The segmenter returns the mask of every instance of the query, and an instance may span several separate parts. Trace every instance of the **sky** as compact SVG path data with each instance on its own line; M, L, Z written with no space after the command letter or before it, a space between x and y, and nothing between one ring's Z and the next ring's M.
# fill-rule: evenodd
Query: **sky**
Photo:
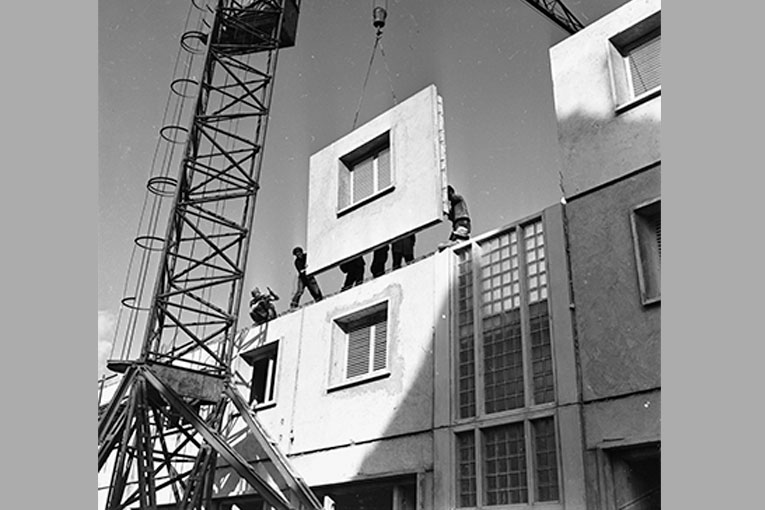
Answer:
M521 0L387 0L388 16L382 39L385 58L377 53L359 112L358 126L394 106L394 94L398 103L434 83L444 103L448 181L468 200L475 235L508 224L560 201L558 147L548 49L569 35ZM296 282L291 253L293 246L305 246L309 157L352 130L375 37L371 14L373 0L302 0L295 47L280 50L250 251L243 288L271 286L281 298L276 309L286 310ZM110 353L134 238L139 234L139 221L154 153L190 0L99 0L99 19L98 328L99 376ZM586 26L623 4L626 0L570 0L565 4ZM445 222L417 238L416 255L426 254L448 237L449 227ZM342 282L338 272L318 278L326 295L335 292ZM306 291L302 303L311 300Z

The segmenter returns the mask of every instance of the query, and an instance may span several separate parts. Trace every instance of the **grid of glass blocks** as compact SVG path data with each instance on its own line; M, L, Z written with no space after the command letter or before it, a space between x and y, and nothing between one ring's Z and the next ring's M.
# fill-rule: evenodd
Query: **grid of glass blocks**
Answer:
M484 316L493 315L516 308L520 307L520 281L517 232L513 230L500 235L481 243L482 258L481 263L481 292L482 312Z
M457 456L458 460L457 471L457 486L459 502L459 507L469 507L476 506L477 493L476 480L476 463L475 436L473 431L457 434Z
M532 381L534 404L540 404L554 401L554 388L553 363L548 308L548 303L546 300L529 305L529 315L531 350Z
M473 324L473 280L472 259L470 248L457 252L458 262L457 307L457 322L459 351L458 356L458 382L459 404L459 418L474 417L476 412L475 381L474 329Z
M536 501L554 501L559 500L557 453L555 430L553 417L531 421L534 437Z
M483 319L484 377L485 413L493 413L524 407L524 385L522 335L520 310L516 309L511 311Z
M526 502L528 498L527 491L527 481L524 430L523 421L483 430L484 472L484 503L488 505L496 505Z
M544 236L542 222L539 221L524 227L525 253L525 261L527 273L528 301L532 303L546 299L548 291L547 286L547 277L544 242Z

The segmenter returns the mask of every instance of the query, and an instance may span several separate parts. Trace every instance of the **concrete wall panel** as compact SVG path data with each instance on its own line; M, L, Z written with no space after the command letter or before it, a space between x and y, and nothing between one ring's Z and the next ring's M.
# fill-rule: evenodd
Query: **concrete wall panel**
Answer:
M585 433L586 448L607 448L656 441L660 439L660 425L661 391L655 391L622 398L588 404L584 407Z
M411 232L417 231L442 221L445 208L446 170L442 115L435 85L431 85L400 104L389 110L310 157L309 194L307 232L308 272L315 273ZM342 168L341 158L385 133L389 131L393 189L355 208L341 211L338 199L338 190Z
M416 449L405 438L425 434L430 438L433 425L433 355L436 318L446 314L447 285L438 284L448 252L427 258L271 321L266 326L253 328L242 338L238 355L276 340L280 341L276 389L276 405L257 411L257 418L283 451L308 466L309 471L298 470L311 485L346 482L352 472L372 474L383 470L432 469L432 446L417 444ZM351 386L332 387L337 382L332 377L332 342L336 319L381 301L388 300L388 375ZM240 358L234 363L240 379L239 392L249 396L250 367ZM312 456L341 456L329 473L324 463L312 468ZM254 451L243 444L236 444L241 452ZM397 440L392 442L379 441L386 438Z
M659 305L645 306L641 303L630 219L635 206L660 196L660 167L657 166L608 187L578 198L567 205L572 283L576 306L576 317L584 401L660 387L660 334L661 309Z

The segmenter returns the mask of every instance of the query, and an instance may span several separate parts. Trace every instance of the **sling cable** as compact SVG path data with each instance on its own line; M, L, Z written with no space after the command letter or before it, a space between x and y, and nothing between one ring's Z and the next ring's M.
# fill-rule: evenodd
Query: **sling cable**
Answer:
M386 25L388 0L372 0L372 24L375 29L375 40L365 78L354 119L352 129L356 128L357 122L371 71L378 48L379 46L380 51L391 88L391 93L394 105L398 104L393 85L392 78L383 47L382 42L383 29Z

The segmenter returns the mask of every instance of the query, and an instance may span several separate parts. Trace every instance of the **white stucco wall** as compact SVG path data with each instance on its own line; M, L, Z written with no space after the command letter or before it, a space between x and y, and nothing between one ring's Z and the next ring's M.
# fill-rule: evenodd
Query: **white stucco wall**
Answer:
M550 54L555 104L562 158L563 185L566 197L571 196L660 160L661 91L644 102L619 111L612 76L612 64L608 59L612 51L609 39L661 10L661 0L633 0L551 48Z
M264 328L253 328L243 342L242 353L274 340L279 340L276 405L257 412L258 419L306 482L313 486L334 483L382 474L422 471L433 467L432 438L434 403L434 336L446 324L448 291L447 276L443 270L451 254L445 251L273 320ZM352 386L332 388L333 335L337 333L334 320L383 300L388 300L388 375ZM234 368L245 382L251 379L251 367L238 356ZM249 395L249 386L241 383L239 390L245 397ZM246 453L247 446L239 443L236 448Z

